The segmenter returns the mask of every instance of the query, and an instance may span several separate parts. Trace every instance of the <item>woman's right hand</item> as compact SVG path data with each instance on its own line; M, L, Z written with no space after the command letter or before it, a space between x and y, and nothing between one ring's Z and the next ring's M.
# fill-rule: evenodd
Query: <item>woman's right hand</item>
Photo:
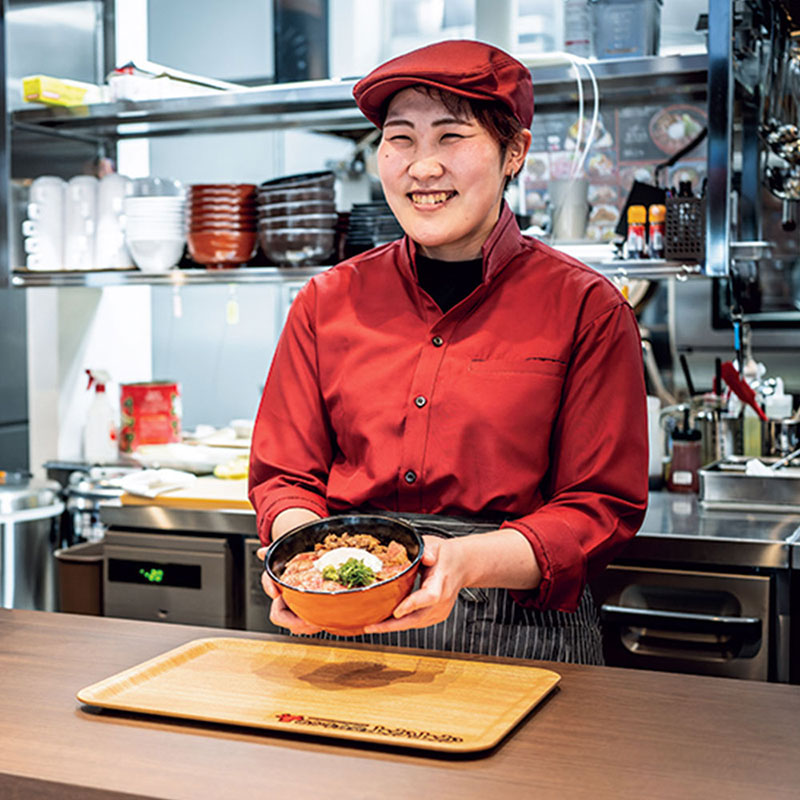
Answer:
M322 629L303 620L290 610L283 599L280 587L271 579L265 569L261 576L262 589L272 600L270 614L270 621L277 626L288 629L295 634L314 634L320 632ZM257 549L257 556L263 561L267 551L267 547Z

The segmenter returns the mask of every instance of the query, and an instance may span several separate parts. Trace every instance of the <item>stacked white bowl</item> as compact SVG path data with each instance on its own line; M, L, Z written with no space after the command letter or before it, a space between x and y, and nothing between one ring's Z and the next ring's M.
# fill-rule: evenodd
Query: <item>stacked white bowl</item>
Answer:
M125 230L125 239L134 262L139 269L146 272L164 272L177 265L183 253L185 244L185 189L179 181L163 178L151 177L131 180L130 193L124 200Z

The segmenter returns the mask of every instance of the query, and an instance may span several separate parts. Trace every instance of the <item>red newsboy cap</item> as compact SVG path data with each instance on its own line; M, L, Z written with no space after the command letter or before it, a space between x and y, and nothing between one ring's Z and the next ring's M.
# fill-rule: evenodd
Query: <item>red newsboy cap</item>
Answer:
M429 45L392 59L379 66L356 84L353 91L356 102L363 114L378 127L382 127L386 106L391 97L399 91L412 85L423 84L473 99L498 102L504 104L524 128L530 128L533 116L533 87L529 69L504 51L486 43L470 40L448 40Z

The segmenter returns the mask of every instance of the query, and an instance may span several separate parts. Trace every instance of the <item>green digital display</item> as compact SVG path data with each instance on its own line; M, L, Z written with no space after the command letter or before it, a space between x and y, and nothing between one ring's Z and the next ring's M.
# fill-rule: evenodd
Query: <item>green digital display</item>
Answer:
M162 583L164 578L164 573L163 569L159 569L154 567L147 570L143 568L139 568L139 574L142 575L145 580L150 583Z
M108 561L108 579L112 582L135 583L148 586L174 587L194 589L202 589L202 569L200 565L181 563L112 558Z

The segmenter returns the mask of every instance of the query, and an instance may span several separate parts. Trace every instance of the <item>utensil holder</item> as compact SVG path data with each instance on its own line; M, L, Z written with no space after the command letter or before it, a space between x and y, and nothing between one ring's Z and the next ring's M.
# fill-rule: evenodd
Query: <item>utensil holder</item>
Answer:
M665 239L665 259L675 261L703 262L705 258L705 198L691 197L666 197Z

